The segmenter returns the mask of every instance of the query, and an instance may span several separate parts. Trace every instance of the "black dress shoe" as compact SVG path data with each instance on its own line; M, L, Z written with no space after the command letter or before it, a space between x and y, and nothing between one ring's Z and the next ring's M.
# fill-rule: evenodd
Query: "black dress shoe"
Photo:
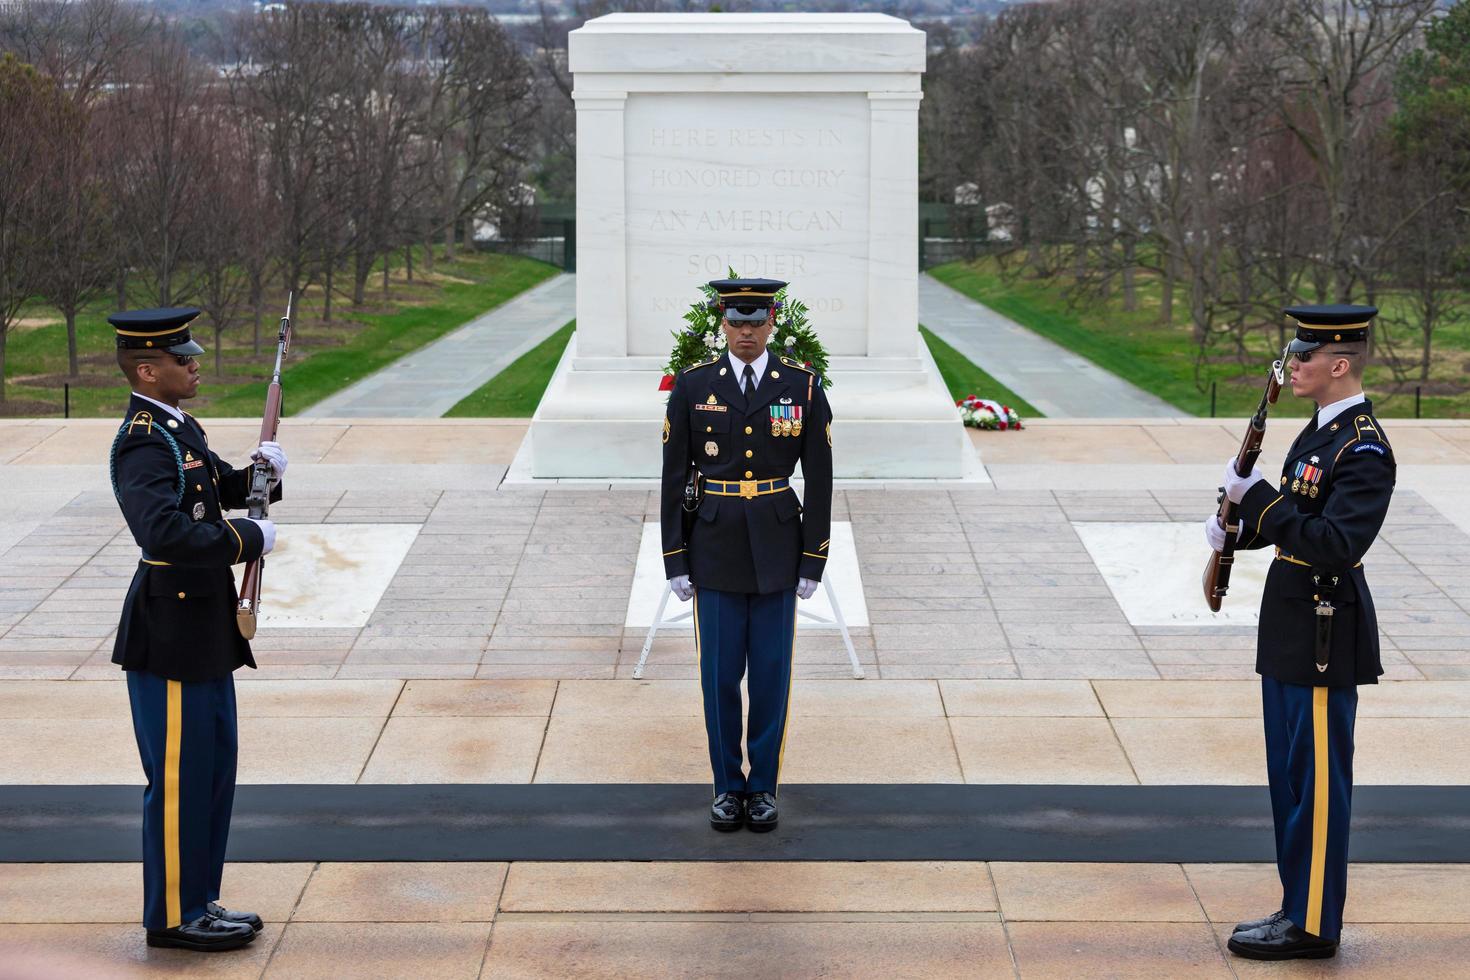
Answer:
M241 948L254 940L256 933L248 924L224 921L207 913L197 919L174 928L162 930L148 930L146 940L149 947L177 948L208 952L223 951Z
M249 912L231 911L211 901L206 906L206 913L214 918L233 923L242 923L250 926L253 931L259 933L263 928L263 923L261 918L257 913Z
M1234 933L1226 945L1236 955L1246 958L1260 960L1315 959L1331 958L1336 954L1338 944L1307 933L1296 926L1283 916L1274 922L1256 929Z
M1242 922L1237 924L1233 931L1237 933L1249 931L1271 925L1285 917L1284 910L1278 910L1266 917Z
M768 792L755 792L749 797L746 807L746 825L752 832L769 832L777 827L779 817L774 796Z
M723 793L715 798L710 810L710 826L718 831L727 832L739 829L742 825L744 817L744 802L740 793Z

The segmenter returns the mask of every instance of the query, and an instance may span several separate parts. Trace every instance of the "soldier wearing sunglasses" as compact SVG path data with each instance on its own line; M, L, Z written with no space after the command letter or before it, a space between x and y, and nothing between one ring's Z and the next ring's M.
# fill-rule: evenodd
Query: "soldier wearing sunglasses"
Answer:
M1225 493L1239 505L1239 548L1275 547L1260 611L1256 670L1261 676L1269 787L1275 825L1278 870L1283 890L1280 908L1269 916L1239 924L1227 945L1239 957L1270 960L1332 957L1339 944L1346 885L1357 685L1375 683L1382 672L1376 617L1362 562L1386 517L1397 474L1393 452L1362 386L1373 306L1297 306L1284 311L1297 322L1295 336L1283 353L1293 395L1315 402L1316 412L1288 451L1278 482L1272 485L1257 469L1245 478L1236 475L1233 458L1226 468ZM1225 532L1211 515L1205 529L1212 546L1219 549Z
M235 625L236 595L231 567L272 551L276 527L269 521L224 517L226 509L245 507L251 469L234 469L210 450L203 427L178 406L198 393L200 381L196 357L204 352L186 326L200 311L189 307L120 312L109 318L116 330L117 362L133 387L127 414L113 444L109 462L114 492L141 554L124 605L112 659L126 674L136 740L147 781L143 821L144 920L148 945L217 952L246 946L263 927L258 914L230 910L218 904L235 783L237 735L233 670L254 664L250 647ZM275 482L270 498L279 500L287 459L279 444L266 442L253 455L270 464Z

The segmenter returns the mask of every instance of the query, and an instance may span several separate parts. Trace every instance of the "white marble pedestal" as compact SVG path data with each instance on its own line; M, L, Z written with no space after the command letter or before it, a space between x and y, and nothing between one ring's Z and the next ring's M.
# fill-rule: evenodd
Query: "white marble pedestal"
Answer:
M917 332L917 116L925 54L924 35L900 19L874 14L616 14L592 20L571 35L569 54L577 113L577 333L531 422L529 453L533 478L656 477L665 394L656 387L676 330L702 282L727 274L788 280L793 296L804 301L830 355L837 477L966 479L971 455L957 412Z
M827 392L833 409L834 475L840 479L966 479L974 477L973 451L932 360L924 348L922 358L833 358L830 367L836 384ZM535 414L528 436L534 478L658 478L661 465L661 428L668 393L657 390L660 358L578 358L575 334Z

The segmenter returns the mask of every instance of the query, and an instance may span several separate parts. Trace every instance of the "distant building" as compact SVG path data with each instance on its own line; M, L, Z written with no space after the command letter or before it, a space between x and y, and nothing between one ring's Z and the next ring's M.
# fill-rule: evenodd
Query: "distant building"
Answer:
M505 237L502 225L513 224L516 216L512 213L504 213L498 208L490 207L483 210L473 218L472 239L478 243L497 241ZM522 211L533 208L537 202L537 192L535 186L521 182L507 192L507 205L506 212ZM511 237L516 237L513 231Z
M1017 218L1014 208L1007 203L999 202L985 207L987 230L987 236L990 241L1005 242L1010 242L1015 240L1018 230Z
M958 206L977 206L983 203L979 185L974 182L965 182L954 187L953 194L953 203Z

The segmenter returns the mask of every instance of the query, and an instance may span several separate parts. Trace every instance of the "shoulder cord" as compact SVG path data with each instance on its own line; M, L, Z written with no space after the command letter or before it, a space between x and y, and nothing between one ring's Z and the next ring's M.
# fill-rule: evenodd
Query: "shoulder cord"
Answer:
M177 467L176 505L183 501L185 486L185 475L182 457L177 441L167 430L157 425L150 420L148 424L151 431L155 431L163 436L172 451ZM135 424L139 424L136 419L121 426L112 444L109 455L109 476L115 498L121 503L121 496L117 481L116 470L116 459L119 446Z

